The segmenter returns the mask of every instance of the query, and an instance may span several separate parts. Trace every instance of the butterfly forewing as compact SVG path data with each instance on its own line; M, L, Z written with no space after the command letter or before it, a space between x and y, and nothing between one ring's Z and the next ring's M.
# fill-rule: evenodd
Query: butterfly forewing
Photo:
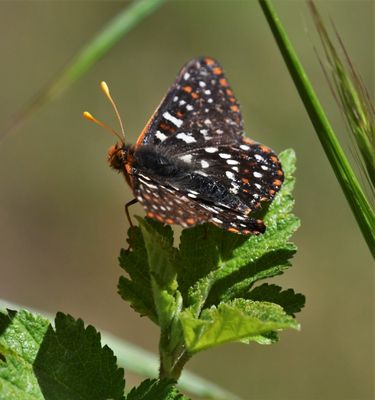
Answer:
M175 145L182 149L184 147L188 149L190 144L197 146L203 145L211 141L230 142L243 132L242 120L238 104L236 100L220 65L214 60L210 58L193 59L183 67L172 87L138 139L137 145L151 144L168 147Z

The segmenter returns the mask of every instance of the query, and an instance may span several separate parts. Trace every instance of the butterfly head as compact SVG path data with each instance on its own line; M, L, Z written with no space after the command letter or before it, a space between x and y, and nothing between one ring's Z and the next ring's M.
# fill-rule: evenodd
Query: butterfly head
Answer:
M116 143L115 145L111 146L108 150L107 154L108 160L110 167L116 170L123 171L125 170L126 165L128 162L129 150L129 146L127 146L122 143Z

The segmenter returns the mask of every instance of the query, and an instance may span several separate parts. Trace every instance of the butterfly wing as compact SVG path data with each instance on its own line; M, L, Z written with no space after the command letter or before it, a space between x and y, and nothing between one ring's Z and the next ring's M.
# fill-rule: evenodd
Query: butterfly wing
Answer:
M217 141L230 143L237 137L243 133L242 119L239 107L221 67L217 61L207 57L192 60L183 67L171 88L137 140L136 147L147 144L170 147L171 143L168 139L177 140L181 151L191 143L197 146L213 143Z
M199 201L196 201L184 193L168 185L164 185L154 181L143 175L134 176L134 193L136 197L146 210L147 216L167 224L176 224L186 228L210 221L221 228L235 233L248 234L257 234L262 233L266 230L263 221L247 217L225 207Z

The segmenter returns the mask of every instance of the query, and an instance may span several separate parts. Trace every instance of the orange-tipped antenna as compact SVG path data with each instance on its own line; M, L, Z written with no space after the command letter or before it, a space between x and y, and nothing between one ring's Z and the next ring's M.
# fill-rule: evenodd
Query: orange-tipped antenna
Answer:
M103 80L100 84L101 89L112 105L114 109L116 115L119 122L122 134L125 141L125 134L123 125L122 120L119 113L118 109L110 93L109 88L106 82L104 81Z
M108 125L97 119L90 113L88 111L84 111L86 112L83 112L83 117L88 120L93 122L100 126L109 132L109 133L113 134L120 139L120 140L124 145L124 138L118 133L108 126Z

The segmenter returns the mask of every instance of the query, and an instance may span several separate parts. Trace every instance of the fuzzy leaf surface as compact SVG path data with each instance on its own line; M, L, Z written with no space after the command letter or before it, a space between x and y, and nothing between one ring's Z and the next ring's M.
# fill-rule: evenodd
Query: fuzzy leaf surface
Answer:
M256 302L249 300L237 299L230 302L221 304L204 310L199 318L195 318L188 310L184 311L180 314L180 320L184 334L185 342L188 350L191 354L229 342L238 341L249 341L253 336L255 341L258 337L279 330L289 328L299 329L298 323L282 309L279 305L266 302Z
M37 380L33 370L33 364L50 322L39 316L33 315L25 311L14 312L9 310L8 313L0 313L0 398L6 400L40 400L44 399Z

